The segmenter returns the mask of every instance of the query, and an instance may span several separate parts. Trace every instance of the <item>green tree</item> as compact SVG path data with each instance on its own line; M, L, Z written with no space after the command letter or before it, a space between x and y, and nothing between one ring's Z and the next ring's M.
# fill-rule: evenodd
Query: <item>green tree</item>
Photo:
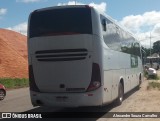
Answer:
M150 56L150 48L146 48L142 46L142 49L146 52L142 52L142 56L145 57ZM151 54L153 52L152 48L151 50Z
M160 54L160 40L159 40L153 43L153 52L156 53Z

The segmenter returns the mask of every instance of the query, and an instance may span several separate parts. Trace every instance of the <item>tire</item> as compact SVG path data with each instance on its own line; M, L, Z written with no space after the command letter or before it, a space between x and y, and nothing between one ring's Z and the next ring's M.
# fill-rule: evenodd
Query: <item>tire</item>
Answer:
M140 88L140 84L137 84L139 85L134 88L138 91Z
M0 100L3 100L5 98L6 92L4 90L0 90Z
M121 105L123 101L124 97L124 92L122 83L119 83L118 94L118 98L116 99L116 103L117 105Z
M159 67L158 65L156 70L160 69L159 68Z
M141 82L142 84L142 79L141 74L139 78L139 83L137 87L136 86L136 90L139 90L140 88Z

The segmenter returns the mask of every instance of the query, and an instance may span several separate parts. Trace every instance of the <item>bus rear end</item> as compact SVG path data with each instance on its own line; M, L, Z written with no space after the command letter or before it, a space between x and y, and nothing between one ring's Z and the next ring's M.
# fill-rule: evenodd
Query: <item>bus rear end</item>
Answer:
M93 36L92 9L87 6L73 6L69 7L65 6L66 7L56 7L44 9L37 10L31 13L29 20L28 31L28 47L29 65L29 69L30 91L31 101L34 106L38 105L51 106L73 107L78 106L90 106L101 105L102 101L101 86L101 80L100 65L94 61L93 56Z

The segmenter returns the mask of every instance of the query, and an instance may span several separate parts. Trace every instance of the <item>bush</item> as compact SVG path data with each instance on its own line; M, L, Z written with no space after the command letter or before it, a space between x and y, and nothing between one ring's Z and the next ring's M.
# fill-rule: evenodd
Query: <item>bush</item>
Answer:
M157 74L155 75L150 75L149 77L149 74L147 79L150 79L159 80L159 78Z

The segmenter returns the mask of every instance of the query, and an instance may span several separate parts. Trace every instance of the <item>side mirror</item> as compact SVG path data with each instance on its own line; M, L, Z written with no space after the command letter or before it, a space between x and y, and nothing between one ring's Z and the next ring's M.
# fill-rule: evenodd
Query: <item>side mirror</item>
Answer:
M103 31L106 31L106 20L104 18L102 21Z

